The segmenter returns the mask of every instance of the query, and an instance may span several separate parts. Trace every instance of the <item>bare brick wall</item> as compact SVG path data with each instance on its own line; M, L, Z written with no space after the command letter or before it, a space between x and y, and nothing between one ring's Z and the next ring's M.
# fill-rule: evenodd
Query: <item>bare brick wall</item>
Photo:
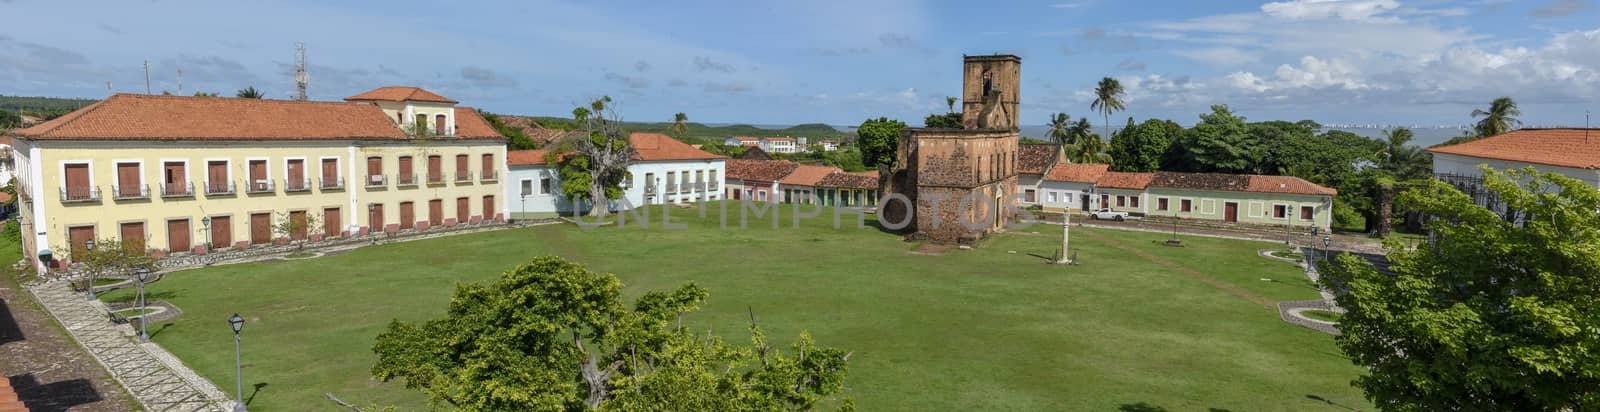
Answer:
M973 125L983 108L984 96L984 75L989 74L989 86L1000 91L1000 101L1010 121L1009 125L1018 126L1018 113L1020 98L1020 58L1011 55L964 56L963 89L963 123L969 125Z
M1014 219L1013 212L1017 181L1015 169L1019 135L1012 130L906 129L901 136L898 168L890 174L884 193L899 193L914 201L916 211L912 223L918 238L947 243L964 242L980 239L1010 223ZM980 222L987 216L994 216L997 195L999 209L997 223L976 230L966 227L962 222ZM899 222L906 218L898 205L885 205L884 216L888 222ZM963 211L963 201L969 203Z

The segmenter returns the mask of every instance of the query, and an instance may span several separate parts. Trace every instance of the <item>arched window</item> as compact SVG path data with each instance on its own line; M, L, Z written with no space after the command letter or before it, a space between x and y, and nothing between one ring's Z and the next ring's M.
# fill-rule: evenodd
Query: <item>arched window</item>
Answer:
M982 98L988 96L991 92L993 88L993 82L992 73L986 69L982 74L982 95L979 97Z

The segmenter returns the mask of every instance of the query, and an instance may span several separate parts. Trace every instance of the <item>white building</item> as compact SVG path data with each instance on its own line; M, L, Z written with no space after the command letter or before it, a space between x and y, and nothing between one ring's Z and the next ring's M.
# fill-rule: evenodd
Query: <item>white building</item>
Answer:
M801 151L801 146L797 145L797 140L789 137L770 137L761 139L761 148L766 151L772 153L796 153Z
M1085 164L1059 163L1049 168L1048 172L1038 181L1036 199L1043 210L1052 211L1070 210L1075 211L1091 211L1100 207L1095 190L1097 181L1108 172L1109 164Z
M1436 177L1453 184L1463 184L1481 178L1482 173L1477 166L1486 165L1496 170L1519 169L1530 166L1543 172L1554 172L1600 187L1600 129L1565 128L1561 129L1521 129L1460 144L1427 149L1433 153L1433 170Z
M623 184L625 202L619 200L612 203L612 209L618 210L650 204L685 203L700 200L719 200L726 172L726 158L708 153L658 133L632 133L629 140L636 153L628 168L630 176ZM506 187L508 208L517 213L575 212L570 197L560 191L560 180L553 166L546 162L546 151L536 150L508 151L509 183ZM590 205L580 201L576 211L586 211Z
M1018 192L1023 195L1018 204L1024 206L1043 205L1045 195L1040 192L1040 187L1045 175L1056 164L1059 151L1059 145L1049 144L1019 144L1016 158L1018 181Z

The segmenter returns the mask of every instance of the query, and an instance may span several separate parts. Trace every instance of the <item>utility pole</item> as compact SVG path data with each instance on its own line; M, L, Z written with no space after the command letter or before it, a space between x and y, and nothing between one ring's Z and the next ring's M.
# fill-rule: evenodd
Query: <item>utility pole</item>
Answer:
M308 81L309 81L306 52L304 42L296 42L296 72L295 76L296 86L295 100L302 101L307 101Z
M148 61L147 58L144 62L144 72L145 80L147 91L146 95L152 94L151 90L149 74L149 68Z
M177 95L183 95L183 71L181 66L177 68Z

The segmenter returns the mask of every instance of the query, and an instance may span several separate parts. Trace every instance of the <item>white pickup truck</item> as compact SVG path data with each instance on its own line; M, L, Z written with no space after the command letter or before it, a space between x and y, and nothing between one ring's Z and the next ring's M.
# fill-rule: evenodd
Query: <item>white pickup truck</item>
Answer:
M1103 208L1090 213L1090 218L1094 220L1106 220L1123 221L1129 217L1128 212L1120 212L1114 211L1108 208Z

